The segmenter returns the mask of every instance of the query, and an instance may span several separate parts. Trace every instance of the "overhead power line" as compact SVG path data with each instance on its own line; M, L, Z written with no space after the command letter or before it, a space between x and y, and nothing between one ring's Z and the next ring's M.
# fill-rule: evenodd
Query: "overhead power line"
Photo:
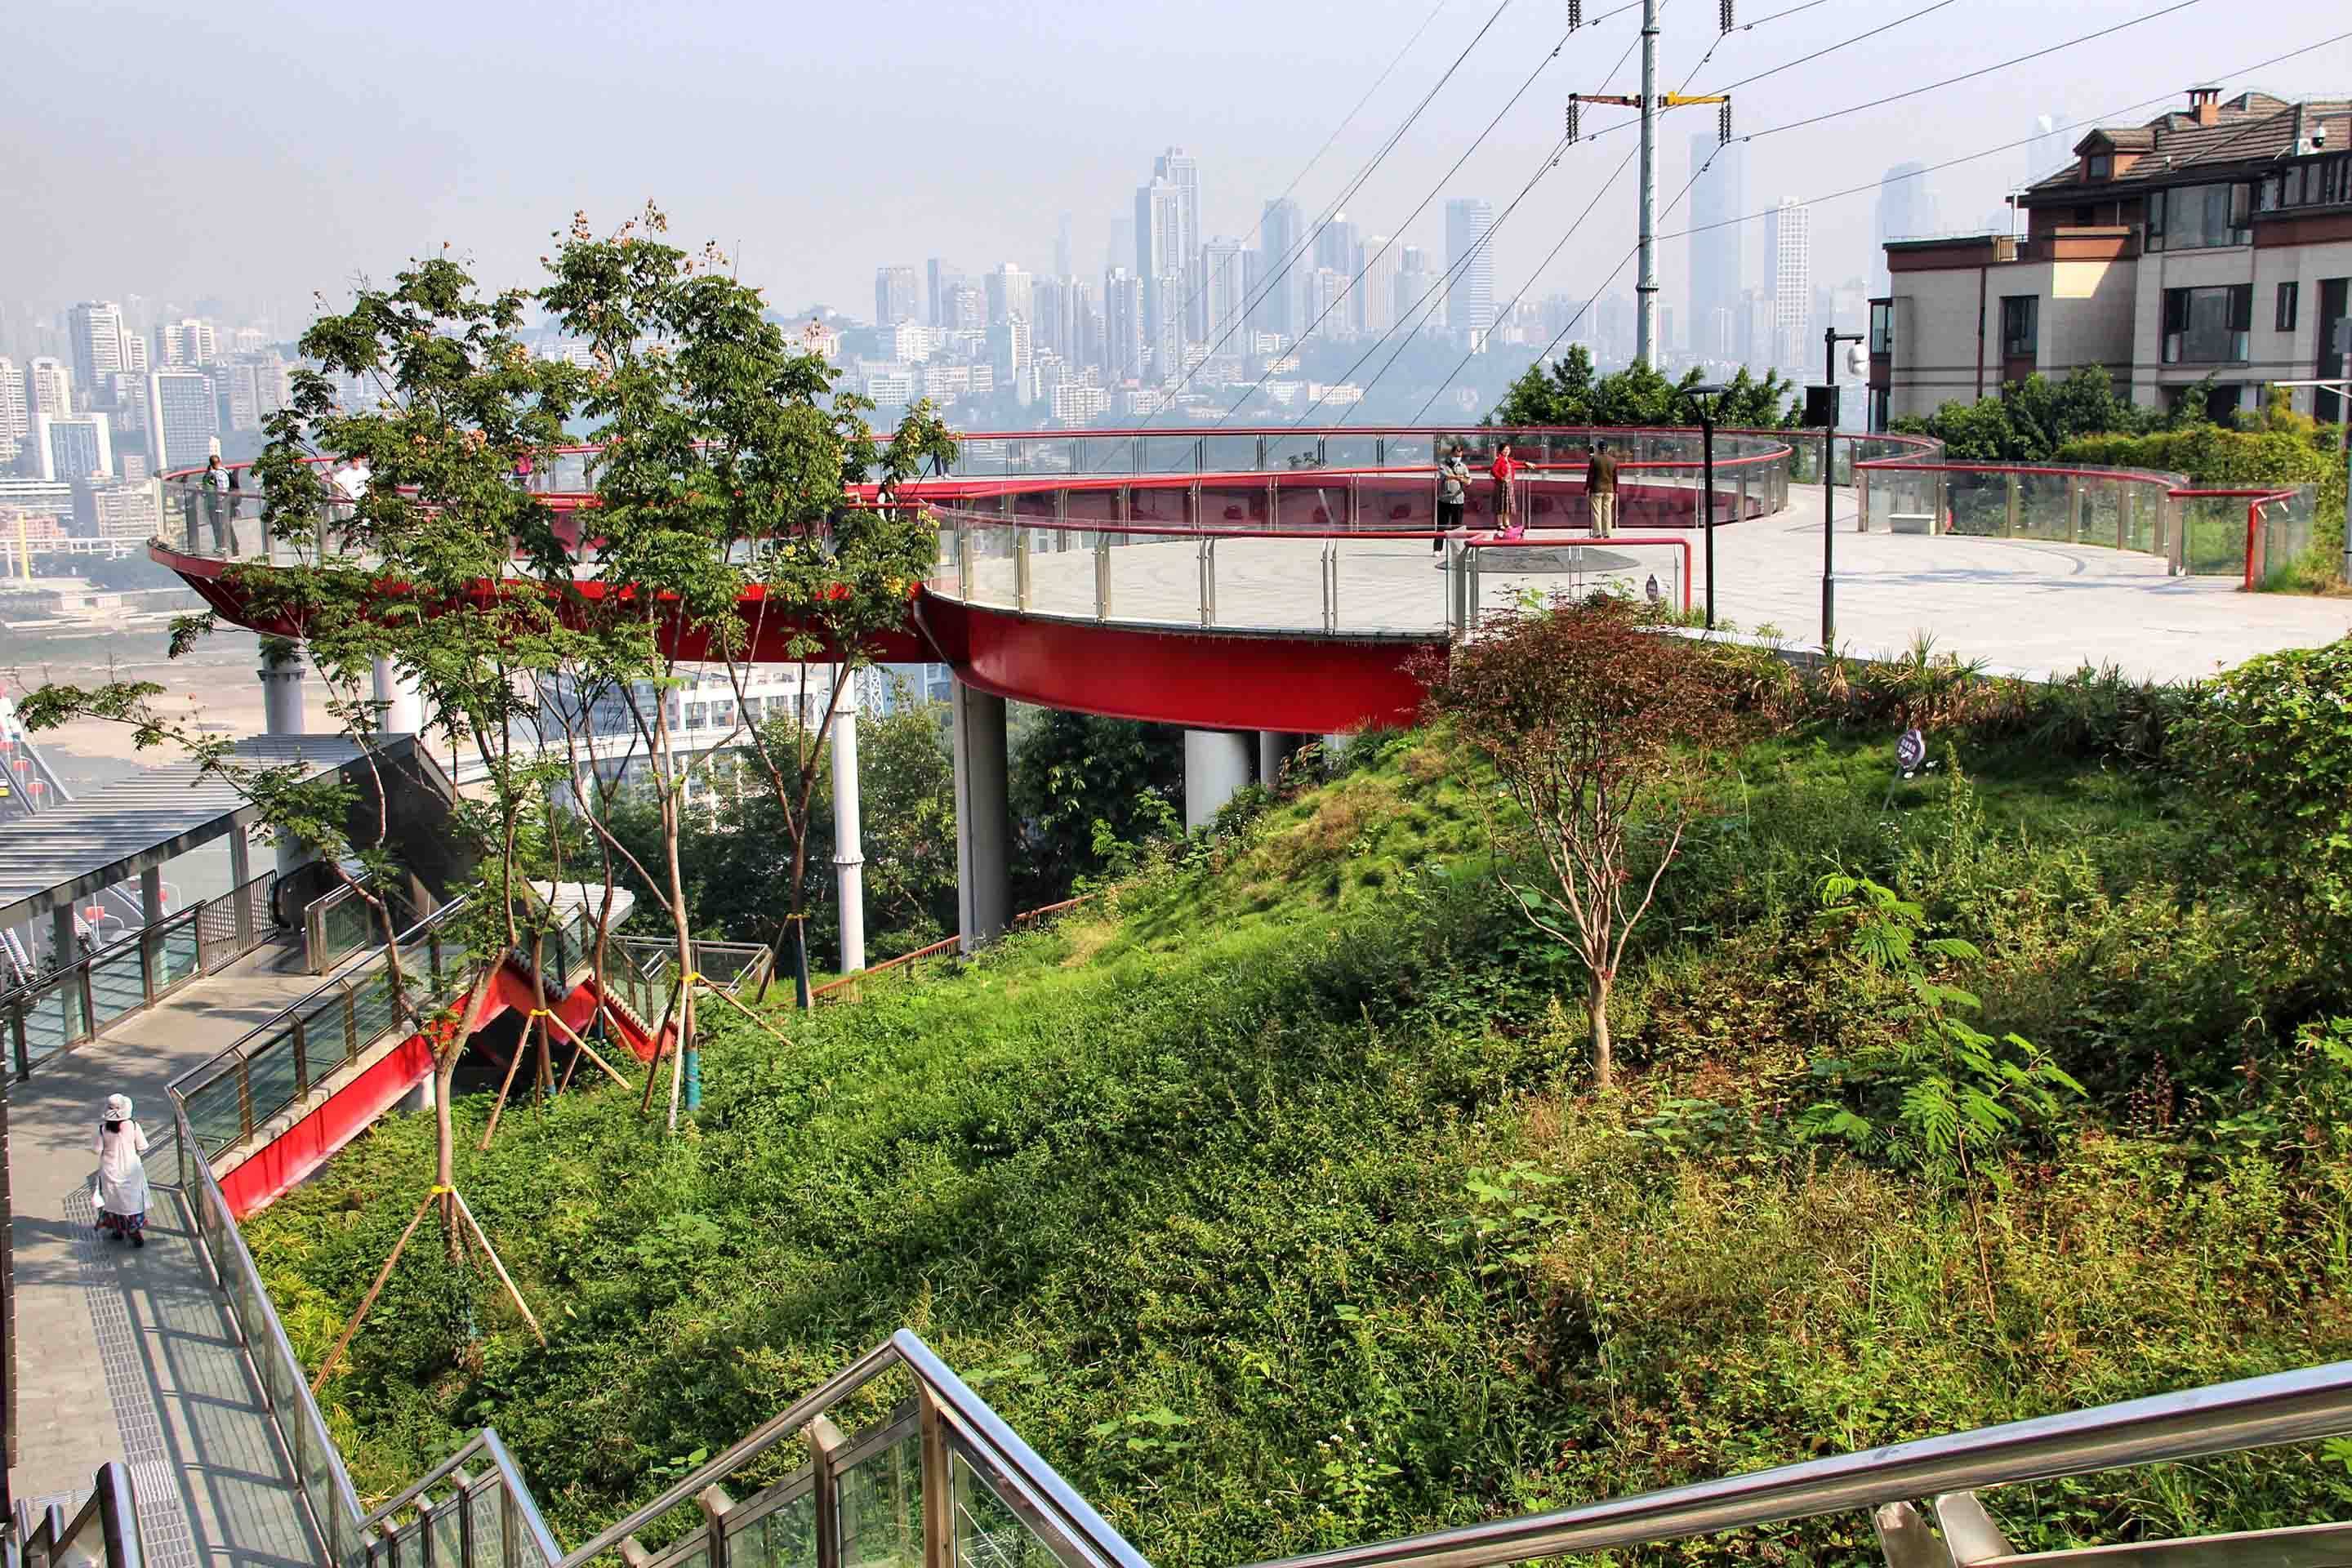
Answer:
M2344 31L2217 76L2240 79L2266 68L2352 39L2352 31ZM1529 363L1540 363L1549 358L1599 298L1633 258L1635 250L1629 248L1568 323ZM1934 163L1900 177L1905 180L1925 178L1927 174L2024 147L2050 132L2039 132ZM2052 129L2074 130L2105 123L2172 99L2176 95L2169 91L2138 100ZM1733 227L1769 217L1775 209L1762 210L1664 234L1659 238L1685 237ZM1802 205L1811 206L1882 190L1888 182L1883 178L1805 198ZM1670 213L1689 192L1708 165L1703 164L1666 209ZM1426 401L1413 417L1417 421L1442 393L1442 387Z

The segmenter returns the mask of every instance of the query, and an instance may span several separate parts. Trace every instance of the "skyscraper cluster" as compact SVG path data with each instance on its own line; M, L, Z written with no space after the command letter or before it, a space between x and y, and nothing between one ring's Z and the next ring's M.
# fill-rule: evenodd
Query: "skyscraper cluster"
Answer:
M1495 321L1490 205L1475 199L1450 203L1444 255L1388 235L1365 233L1345 212L1312 215L1287 195L1264 202L1253 234L1212 234L1204 216L1202 164L1182 147L1170 147L1158 154L1115 220L1101 273L1075 273L1069 216L1061 215L1052 244L1055 274L1035 277L1010 262L975 277L942 258L876 268L874 328L849 330L851 367L861 390L879 403L925 395L940 402L1004 395L1074 425L1108 411L1148 415L1172 398L1189 402L1234 382L1289 374L1301 340L1335 342L1396 331L1451 333L1476 347Z

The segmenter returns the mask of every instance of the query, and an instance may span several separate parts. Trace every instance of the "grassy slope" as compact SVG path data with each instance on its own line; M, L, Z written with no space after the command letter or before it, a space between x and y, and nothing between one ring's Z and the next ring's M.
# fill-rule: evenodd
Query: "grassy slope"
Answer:
M1832 742L1760 748L1673 887L1624 1011L1632 1091L1603 1100L1584 1092L1573 974L1501 911L1479 867L1471 796L1443 754L1408 739L1385 762L1269 814L1241 848L1151 879L1116 908L1011 943L973 971L787 1024L793 1050L726 1020L705 1057L709 1098L696 1133L672 1142L637 1125L633 1097L592 1093L515 1120L460 1178L556 1335L541 1352L488 1295L454 1285L430 1258L402 1269L331 1400L367 1489L388 1490L483 1421L500 1428L566 1539L577 1539L904 1322L917 1327L1159 1564L1225 1563L1652 1486L1947 1428L2352 1354L2351 1165L2335 1144L2231 1100L2230 1041L2313 1003L2169 870L2182 838L2159 794L2095 769L1915 786L1884 820L1885 758ZM2059 1047L2103 1099L2080 1132L2015 1163L1984 1211L1792 1142L1778 1119L1808 1102L1807 1057L1871 1026L1871 1005L1840 983L1801 901L1832 858L1930 888L1938 921L1989 946L1990 1022ZM251 1230L299 1351L315 1363L409 1211L430 1160L427 1126L391 1122ZM2196 1488L2147 1474L2011 1500L2027 1535L2269 1523L2352 1500L2336 1470L2293 1457L2210 1469ZM1868 1544L1860 1518L1778 1534L1843 1555ZM2245 1123L2233 1137L2184 1136L2228 1114Z

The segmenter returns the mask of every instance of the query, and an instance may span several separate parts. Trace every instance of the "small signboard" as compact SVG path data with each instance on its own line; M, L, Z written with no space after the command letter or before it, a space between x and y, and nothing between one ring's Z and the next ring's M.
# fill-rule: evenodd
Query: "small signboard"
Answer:
M1834 428L1838 419L1840 405L1840 391L1835 385L1811 384L1806 387L1805 409L1802 423L1809 427L1828 429Z

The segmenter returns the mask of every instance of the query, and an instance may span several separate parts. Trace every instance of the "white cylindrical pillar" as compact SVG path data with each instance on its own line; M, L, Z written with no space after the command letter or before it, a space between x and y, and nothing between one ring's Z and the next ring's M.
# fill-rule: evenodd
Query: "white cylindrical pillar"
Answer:
M833 796L842 973L850 973L866 968L859 775L857 744L857 715L854 686L842 701L833 721Z
M959 872L959 912L962 951L969 952L1004 930L1010 920L1009 813L1006 716L1005 700L970 688L959 679L952 686L951 712Z
M258 674L262 683L265 706L265 733L273 736L303 734L306 729L303 687L304 668L299 651L275 653L266 643Z
M1210 822L1221 808L1255 780L1258 760L1256 732L1189 730L1184 732L1184 816L1186 831L1194 831Z
M373 700L379 705L378 732L387 735L416 735L423 728L423 706L418 684L414 678L402 673L391 658L378 658L373 661L372 678Z
M1285 731L1260 731L1257 737L1259 781L1269 790L1276 788L1281 781L1282 770L1291 757L1316 738L1312 736Z

